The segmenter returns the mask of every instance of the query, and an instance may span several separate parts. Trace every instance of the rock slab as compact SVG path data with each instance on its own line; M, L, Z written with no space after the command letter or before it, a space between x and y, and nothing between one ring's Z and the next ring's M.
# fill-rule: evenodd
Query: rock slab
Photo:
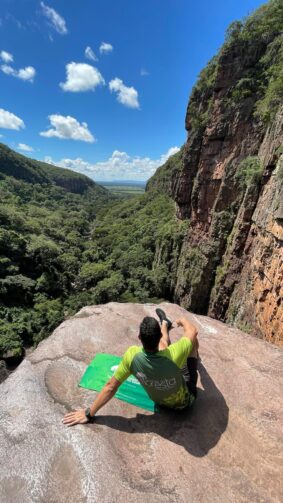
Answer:
M0 503L77 503L112 502L143 503L279 502L283 495L282 478L282 350L207 317L193 315L176 305L165 303L161 305L172 319L185 315L198 326L200 343L199 394L197 401L190 411L179 413L170 411L155 415L113 398L99 413L95 424L68 428L60 421L67 410L89 406L96 393L77 387L80 377L97 352L110 352L121 356L129 345L136 344L139 324L145 315L154 316L156 305L127 304L111 303L106 305L85 307L77 315L61 324L49 338L41 343L0 386ZM180 329L172 329L173 342L181 333Z

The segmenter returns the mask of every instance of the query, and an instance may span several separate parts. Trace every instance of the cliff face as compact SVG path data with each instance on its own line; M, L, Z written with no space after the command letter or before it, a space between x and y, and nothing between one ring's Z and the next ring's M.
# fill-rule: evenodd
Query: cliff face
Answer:
M212 316L242 325L247 330L262 334L270 341L283 345L283 309L282 305L283 291L283 251L282 247L283 237L283 185L280 179L283 165L283 157L276 154L283 142L283 115L281 110L276 119L266 134L259 150L259 157L264 167L262 184L256 200L245 196L240 207L234 223L230 241L225 251L223 262L227 266L212 294L210 299L209 312Z
M282 304L283 254L282 250L283 194L282 158L283 132L283 91L282 76L283 54L283 4L275 0L260 9L244 23L235 23L230 27L228 39L219 53L202 72L190 98L186 116L187 141L183 149L181 169L174 169L168 191L176 202L177 216L189 222L187 234L178 258L178 266L174 291L174 300L190 310L233 323L248 332L283 346L283 309ZM164 180L163 166L149 184L148 188L156 187L158 178Z

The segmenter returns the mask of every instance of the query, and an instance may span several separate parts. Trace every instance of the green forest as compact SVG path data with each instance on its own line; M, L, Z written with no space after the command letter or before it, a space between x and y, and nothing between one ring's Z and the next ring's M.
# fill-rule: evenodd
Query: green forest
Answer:
M170 297L172 292L170 264L153 262L161 241L167 240L168 250L181 243L185 226L175 220L174 204L168 196L154 191L129 199L126 192L125 198L117 197L82 175L50 166L26 158L9 149L0 144L0 314L0 357L20 357L24 348L36 344L52 332L62 320L71 316L85 305L104 303L110 301L147 301Z

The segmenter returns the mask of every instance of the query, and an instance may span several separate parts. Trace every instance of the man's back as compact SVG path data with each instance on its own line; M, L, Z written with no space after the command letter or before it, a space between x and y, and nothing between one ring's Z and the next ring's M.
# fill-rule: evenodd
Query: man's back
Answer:
M141 383L153 401L161 405L178 409L182 409L193 402L194 398L189 392L181 371L182 368L186 363L189 354L192 348L192 343L186 337L182 337L180 340L161 351L145 351L142 347L136 346L132 346L126 351L120 364L114 375L115 378L121 383L132 373Z

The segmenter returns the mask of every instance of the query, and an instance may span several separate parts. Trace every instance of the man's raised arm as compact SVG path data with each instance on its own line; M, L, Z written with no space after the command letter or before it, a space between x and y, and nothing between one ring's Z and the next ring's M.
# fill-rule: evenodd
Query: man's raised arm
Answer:
M177 325L178 326L182 326L184 330L183 336L184 336L191 340L191 341L194 345L197 339L198 332L196 327L186 318L183 317L175 321Z

